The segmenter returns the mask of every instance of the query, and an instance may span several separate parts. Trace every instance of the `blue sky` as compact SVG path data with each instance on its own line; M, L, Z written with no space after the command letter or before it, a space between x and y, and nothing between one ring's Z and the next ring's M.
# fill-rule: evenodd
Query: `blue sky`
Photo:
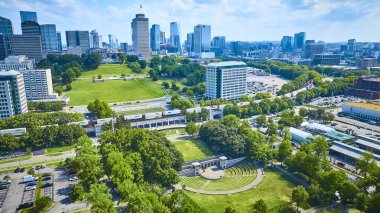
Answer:
M180 22L182 42L185 38L187 33L193 31L193 26L197 24L208 24L212 26L212 36L225 35L228 40L259 41L268 41L280 40L283 35L292 35L297 32L305 31L308 39L322 40L330 42L335 41L345 41L351 38L355 38L359 41L373 41L380 42L380 0L108 0L0 0L0 15L12 20L16 33L21 33L19 10L37 11L39 24L56 24L59 31L71 30L89 30L96 29L103 37L104 42L109 34L115 34L120 42L131 42L131 30L130 23L135 14L140 12L139 4L143 5L142 11L149 19L150 24L160 24L162 30L169 34L169 22L174 21Z

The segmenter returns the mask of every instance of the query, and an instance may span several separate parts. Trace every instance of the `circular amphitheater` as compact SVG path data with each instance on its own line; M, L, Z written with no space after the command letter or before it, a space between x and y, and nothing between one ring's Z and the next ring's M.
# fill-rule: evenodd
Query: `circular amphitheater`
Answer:
M208 178L207 179L201 176L191 177L181 177L180 183L184 189L198 193L205 194L229 194L236 193L247 190L257 185L261 181L262 177L262 173L256 171L260 170L247 160L241 162L232 166L224 171L225 174L223 178L212 180Z

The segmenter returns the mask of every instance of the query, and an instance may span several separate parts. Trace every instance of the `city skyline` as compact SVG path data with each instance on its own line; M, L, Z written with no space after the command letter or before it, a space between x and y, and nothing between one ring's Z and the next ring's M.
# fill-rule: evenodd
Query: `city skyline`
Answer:
M162 31L169 35L170 22L178 22L181 26L181 42L185 40L186 34L193 31L193 27L198 24L212 25L212 36L226 36L226 40L231 41L237 40L244 41L280 41L283 35L293 36L296 32L307 32L307 39L322 40L328 42L339 42L346 41L351 38L356 38L359 43L369 41L378 42L380 30L376 25L380 21L380 17L376 15L380 8L380 2L374 0L366 1L313 1L291 0L287 1L275 0L265 4L261 4L257 1L240 0L239 2L226 0L220 0L204 1L200 0L150 1L133 0L125 2L120 0L108 1L88 0L78 1L69 1L55 0L51 1L37 0L32 3L22 0L11 0L6 2L0 2L1 14L12 21L15 33L21 34L19 11L37 11L39 24L56 24L57 30L63 32L67 30L84 30L89 31L96 29L102 35L115 34L120 42L131 42L131 29L127 26L137 13L144 13L149 20L149 24L159 24ZM143 4L143 10L138 6Z

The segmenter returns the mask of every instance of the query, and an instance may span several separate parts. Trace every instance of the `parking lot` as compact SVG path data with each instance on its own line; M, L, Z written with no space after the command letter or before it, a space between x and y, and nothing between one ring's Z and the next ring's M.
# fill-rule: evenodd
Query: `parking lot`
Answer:
M334 105L338 107L341 107L344 102L358 102L362 101L362 99L355 97L346 96L340 95L341 96L325 97L319 97L312 100L309 104L315 106L321 107L325 107L327 108L331 106L332 105Z
M259 76L251 74L247 74L247 86L248 90L252 90L256 92L275 92L281 89L282 85L287 83L288 81L283 79L278 76L274 75L266 76Z

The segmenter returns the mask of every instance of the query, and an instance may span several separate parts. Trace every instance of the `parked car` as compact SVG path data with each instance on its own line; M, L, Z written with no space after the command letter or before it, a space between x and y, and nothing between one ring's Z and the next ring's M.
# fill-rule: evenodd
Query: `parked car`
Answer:
M29 182L31 183L28 183L25 185L29 187L30 186L36 186L38 184L35 182Z
M46 168L42 165L38 165L34 168L37 170L43 169Z
M49 173L46 173L42 174L42 177L51 177L51 174Z
M42 180L43 181L51 180L51 176L45 176L47 177L43 177Z
M45 183L40 186L43 188L53 186L53 183L47 182L49 183Z
M4 180L0 181L0 184L5 184L3 183L7 184L10 184L11 182L11 180L9 179Z
M31 191L36 189L36 186L29 186L25 188L25 191Z
M337 165L342 168L346 167L345 166L345 164L341 162L338 162Z
M7 189L9 185L0 185L0 190Z
M14 171L14 173L19 173L21 169L22 168L17 167Z
M74 177L69 178L69 181L76 181L78 179L75 175Z
M27 208L34 206L34 203L32 202L25 202L27 203L23 203L19 205L18 209L22 209Z
M20 174L21 173L25 172L25 168L21 168L20 170Z

